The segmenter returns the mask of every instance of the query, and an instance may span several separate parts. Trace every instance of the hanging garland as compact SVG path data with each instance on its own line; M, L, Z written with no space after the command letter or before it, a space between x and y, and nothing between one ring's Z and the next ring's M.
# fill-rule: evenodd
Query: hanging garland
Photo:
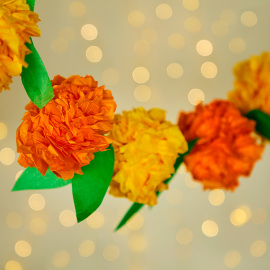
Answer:
M40 57L33 44L31 36L40 36L40 31L36 24L40 20L34 11L35 0L1 0L0 5L0 90L8 90L13 76L21 76L22 82L31 101L26 105L22 123L17 130L16 139L19 156L18 163L26 168L13 187L12 191L59 188L71 184L74 203L78 222L82 221L92 214L100 205L108 189L110 194L116 197L125 197L134 203L115 229L119 230L136 213L145 205L154 206L160 193L168 188L169 183L183 161L194 179L202 183L204 189L221 188L232 191L239 185L238 177L250 175L256 161L260 159L264 149L266 141L270 139L270 89L269 85L270 61L270 54L266 52L238 64L234 68L235 77L234 88L228 95L228 101L216 100L207 105L198 104L193 113L180 112L177 125L167 121L165 111L157 108L147 111L141 107L115 115L116 103L110 90L106 90L104 86L99 86L92 76L81 77L77 75L66 78L57 75L51 82ZM254 136L255 130L259 136Z

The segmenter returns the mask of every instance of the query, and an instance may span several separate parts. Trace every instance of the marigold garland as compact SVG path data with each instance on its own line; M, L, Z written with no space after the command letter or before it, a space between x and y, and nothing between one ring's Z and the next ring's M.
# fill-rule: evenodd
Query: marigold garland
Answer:
M246 113L254 109L259 109L270 115L270 53L264 52L259 55L253 56L249 59L239 63L234 67L234 72L235 78L234 85L234 89L228 93L228 99L238 108L244 113Z
M194 112L187 113L181 112L179 116L178 124L188 142L198 137L199 139L197 143L192 150L190 154L185 157L184 161L188 169L192 174L195 179L203 184L204 189L208 189L223 188L229 190L233 190L239 185L238 180L239 176L249 176L256 161L261 157L264 147L256 142L256 138L251 135L254 131L255 122L243 117L239 111L228 101L216 100L207 105L198 104Z
M30 37L33 36L37 37L40 36L40 31L37 25L36 25L39 20L38 14L30 11L29 7L25 0L1 0L0 3L0 92L3 90L10 90L9 85L12 81L12 76L17 76L21 74L23 66L27 68L27 64L24 60L26 54L31 53L25 45L26 42L30 43Z
M178 127L165 120L165 111L160 109L152 109L148 111L141 107L128 111L124 111L122 115L116 115L117 122L108 136L114 140L113 145L115 153L115 162L114 173L110 187L109 193L118 197L126 197L130 200L136 202L151 205L155 205L157 202L156 192L167 189L167 185L163 183L174 171L174 164L179 153L183 153L187 151L187 143Z
M55 97L44 107L40 109L30 101L26 108L27 112L25 114L22 122L17 131L17 151L21 154L17 162L24 167L36 167L44 176L49 166L52 172L65 180L71 179L75 173L82 174L81 167L87 165L94 157L94 153L100 151L104 151L113 140L103 135L107 133L112 129L113 125L114 112L116 108L116 104L110 90L105 90L104 86L98 87L98 83L90 76L82 77L78 76L72 76L66 79L58 75L52 81Z

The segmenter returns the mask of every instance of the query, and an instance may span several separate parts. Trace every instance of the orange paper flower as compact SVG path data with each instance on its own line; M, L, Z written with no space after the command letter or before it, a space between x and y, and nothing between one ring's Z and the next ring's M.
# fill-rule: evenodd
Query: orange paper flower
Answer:
M0 3L0 93L2 89L9 90L9 85L12 81L12 76L16 76L20 75L22 71L22 66L27 67L27 63L24 61L25 57L25 54L30 53L30 52L25 45L26 42L30 43L30 36L36 36L34 37L40 36L40 31L37 25L36 25L39 20L38 14L30 11L29 7L25 0L2 0Z
M110 90L105 90L104 86L98 87L98 83L90 76L83 77L77 76L72 76L66 79L58 75L52 81L55 97L44 107L40 109L30 101L26 108L27 112L25 114L22 122L17 131L17 150L20 154L18 162L24 167L36 167L44 176L48 168L58 176L66 180L71 179L75 173L82 174L81 167L87 165L94 157L94 153L100 151L104 151L112 141L103 135L112 129L112 126L116 104Z
M179 153L183 153L187 151L188 147L185 139L177 125L174 125L165 119L166 111L157 108L146 111L144 108L140 107L129 111L124 111L122 115L116 115L117 121L109 135L115 141L112 143L115 153L115 159L114 174L111 183L109 193L118 197L126 197L130 200L135 202L153 205L157 204L157 197L156 192L167 189L167 185L163 182L175 172L174 165Z
M259 145L256 140L252 135L254 131L255 122L243 117L239 111L229 102L225 101L217 100L205 106L200 104L196 108L195 112L187 113L181 112L179 117L178 124L188 142L199 137L198 141L190 153L185 157L184 161L188 169L196 180L202 182L204 189L209 189L222 188L230 190L234 190L238 185L238 179L240 175L249 176L256 161L260 158L263 151L263 146Z
M254 109L259 109L270 115L270 53L265 52L257 56L253 56L248 60L238 63L234 68L235 81L234 82L234 90L228 93L228 98L241 112L246 113Z

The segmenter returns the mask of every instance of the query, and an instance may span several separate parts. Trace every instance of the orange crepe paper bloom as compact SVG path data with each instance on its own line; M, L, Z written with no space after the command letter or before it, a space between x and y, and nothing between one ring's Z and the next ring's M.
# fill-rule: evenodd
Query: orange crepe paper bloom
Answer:
M27 67L27 63L24 62L25 54L31 53L30 52L25 45L26 42L30 43L30 37L33 36L37 37L40 36L40 31L37 25L36 25L39 20L38 14L31 11L25 0L0 0L0 93L3 89L7 90L10 89L9 85L12 81L12 76L19 76L22 71L22 66Z
M235 81L234 82L234 89L228 93L228 98L241 112L246 113L254 109L259 109L270 115L270 53L265 52L257 56L253 56L248 60L238 63L234 68Z
M203 185L204 189L208 189L223 188L229 190L233 190L239 185L238 180L239 176L249 176L256 161L261 157L264 147L258 144L253 136L255 122L242 116L240 112L234 105L227 101L217 100L205 106L201 104L197 105L195 111L190 113L181 112L178 120L178 124L188 142L199 137L199 140L191 151L184 159L185 164L187 168L192 174L195 180L200 181Z
M114 140L113 145L115 153L115 162L113 178L110 186L109 193L117 197L127 197L130 201L151 205L155 205L157 202L156 192L167 189L167 185L162 183L174 173L174 164L179 153L185 153L188 148L187 143L177 125L175 125L165 120L166 111L159 109L152 109L148 111L141 107L128 111L124 111L122 115L116 115L117 124L115 123L113 129L108 136Z
M65 180L71 179L75 173L82 174L81 167L89 164L94 157L94 153L100 151L104 151L112 141L109 137L102 136L112 130L113 124L114 112L116 108L116 104L110 90L105 90L104 86L98 87L98 82L94 80L92 76L81 77L79 76L72 76L66 79L58 75L52 81L55 97L41 109L31 102L25 107L27 111L24 115L23 120L17 131L17 150L20 154L18 163L24 167L36 167L44 176L49 166L52 172Z

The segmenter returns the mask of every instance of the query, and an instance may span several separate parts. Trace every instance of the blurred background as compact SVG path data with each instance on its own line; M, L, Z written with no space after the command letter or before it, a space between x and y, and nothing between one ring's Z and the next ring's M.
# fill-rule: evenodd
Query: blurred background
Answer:
M233 193L219 190L203 191L201 185L195 182L182 166L167 191L160 196L158 205L151 209L146 207L129 223L116 233L114 229L131 204L127 199L114 198L107 194L99 210L85 221L77 225L72 197L71 186L53 190L10 192L23 169L17 163L15 135L29 99L22 86L20 78L14 78L10 91L1 92L0 117L0 193L0 240L0 269L11 270L102 269L145 270L177 270L236 269L243 270L256 269L265 270L270 269L270 219L270 180L270 146L266 148L262 160L258 162L249 178L241 178L239 188ZM209 0L205 1L191 0L141 0L133 1L113 0L88 0L74 1L70 0L46 1L37 0L35 10L42 20L39 24L42 34L40 38L34 38L34 42L51 78L58 74L67 77L74 74L91 75L102 85L111 90L118 105L117 112L140 106L147 108L159 107L167 110L167 118L175 124L180 110L191 111L198 101L209 102L216 98L226 99L227 92L233 88L233 66L238 62L267 50L270 44L269 29L270 21L269 12L270 4L269 0L254 1L250 0Z

